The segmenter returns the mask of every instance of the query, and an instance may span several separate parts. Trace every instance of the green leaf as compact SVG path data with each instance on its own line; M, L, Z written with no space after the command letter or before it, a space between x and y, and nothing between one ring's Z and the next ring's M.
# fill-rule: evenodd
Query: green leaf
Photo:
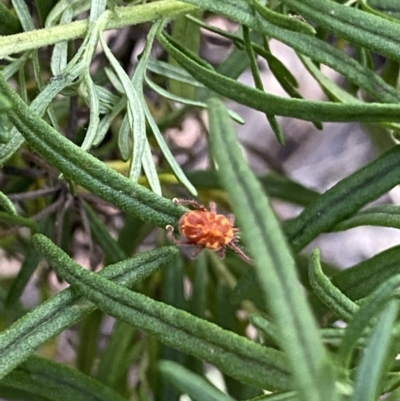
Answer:
M37 223L31 219L19 216L18 216L3 212L0 212L0 221L2 221L10 224L19 225L23 227L27 227L33 231L37 231L38 230Z
M18 366L9 374L0 381L0 386L5 385L19 390L23 390L34 395L44 395L49 399L57 401L126 401L120 395L100 382L93 379L70 367L36 356L30 356L27 360Z
M376 10L380 11L391 18L395 17L393 18L399 19L400 17L400 6L397 0L368 0L368 4ZM361 2L364 4L365 2L366 1Z
M29 113L36 112L39 116L43 115L53 98L67 86L72 83L80 69L76 69L65 76L54 78L33 101L26 112ZM3 165L22 145L25 139L15 126L11 131L11 140L6 144L0 147L0 165ZM0 79L7 88L10 89L4 78L0 74ZM18 63L14 66L22 68L21 64L25 57L21 57L21 63ZM7 99L15 108L15 105L7 95ZM13 93L16 98L19 98L12 91L8 93ZM6 93L3 89L2 91L3 95ZM24 102L24 107L28 107ZM16 110L10 110L10 112L14 112Z
M158 224L163 227L169 224L174 225L178 219L186 210L182 207L178 207L168 200L157 196L152 192L124 177L106 166L97 159L85 152L62 136L31 110L9 86L0 75L0 90L11 102L13 106L8 112L10 119L34 149L63 173L65 177L84 187L93 193L115 205L130 214L134 214L144 220Z
M0 37L0 59L8 55L30 50L64 41L72 40L86 35L88 28L88 20L74 21L70 24L53 27L50 35L48 29L41 29L16 36ZM117 7L112 11L106 11L105 16L106 24L105 29L115 29L142 23L159 19L162 14L163 18L175 18L179 15L191 12L199 8L195 6L191 6L175 0L167 0L162 2L155 2L139 5L134 8L123 6ZM85 11L91 4L86 0L77 0L76 13L79 14ZM71 1L66 1L67 5L70 5Z
M286 370L285 361L281 353L275 350L264 347L234 333L224 330L213 324L195 317L184 311L154 300L144 295L129 290L87 270L80 267L63 252L43 236L36 235L35 240L38 247L59 275L65 279L82 295L93 302L104 312L140 329L147 331L154 337L173 348L205 360L211 363L228 374L246 383L252 384L262 388L283 389L291 387L291 380Z
M349 121L372 122L400 121L400 105L394 104L367 103L363 104L341 104L329 102L309 101L297 99L279 97L247 86L235 80L216 73L211 66L199 62L193 58L194 56L181 47L165 34L160 34L158 38L162 46L186 69L199 81L215 92L257 110L274 115L288 116L309 121Z
M381 196L400 182L400 146L396 146L375 160L341 181L321 195L313 202L307 206L299 216L286 224L285 229L289 241L296 252L303 248L321 233L328 231L336 224L353 214L363 206Z
M35 29L35 27L33 19L27 5L25 1L21 0L12 0L12 3L17 14L20 22L25 32L26 31L31 31Z
M185 3L194 4L202 8L224 16L232 20L244 25L279 41L287 45L302 54L320 63L324 64L341 73L356 85L364 89L380 101L385 102L393 102L398 103L400 100L400 95L396 88L389 85L377 74L367 68L362 66L355 60L345 54L341 49L337 49L326 42L316 37L299 33L293 34L293 32L276 26L253 14L251 4L245 0L184 0ZM192 70L188 70L197 80L201 74L203 77L203 72L197 71L195 75ZM397 27L392 24L392 37L397 35ZM336 7L349 8L330 2L328 2ZM344 110L343 118L351 118ZM329 7L325 18L330 19ZM317 116L315 120L324 121L328 121ZM185 60L185 68L188 68L189 61ZM374 26L379 26L379 21L375 21ZM243 98L245 96L240 96L235 93L235 97ZM316 8L321 3L314 2ZM273 111L274 115L281 115L277 112ZM313 111L310 115L306 114L307 117L312 117ZM211 84L211 89L217 89ZM222 95L226 95L223 92L217 92ZM207 82L211 82L212 76L209 81L207 76ZM218 90L223 90L217 85ZM343 119L342 121L352 121ZM314 0L306 0L309 2ZM338 114L335 118L339 118Z
M85 72L81 85L81 89L84 93L84 97L86 98L88 103L90 116L89 117L89 124L88 128L86 132L85 138L81 146L83 150L87 151L91 148L96 137L99 125L100 120L99 115L99 100L95 85L90 75L89 70Z
M136 330L135 328L122 322L117 322L109 341L101 356L97 370L96 379L115 389L119 379L126 375L130 366L130 356L129 349L132 338Z
M8 293L7 297L4 302L6 308L13 308L18 301L30 279L38 265L40 258L40 256L31 243L26 250L25 258L17 275Z
M38 11L42 25L44 25L44 23L49 13L57 3L57 0L35 0L35 1Z
M1 207L6 210L6 212L14 216L18 216L18 213L14 205L11 200L7 197L7 195L0 191L0 207Z
M71 289L66 289L34 309L27 315L17 321L6 330L0 333L0 358L2 362L0 366L0 377L4 376L30 355L35 349L66 328L71 326L94 310L96 306L75 294ZM154 251L144 252L132 258L106 267L98 274L127 287L140 282L177 256L179 250L175 247L163 247ZM45 254L47 259L53 264L53 259L61 263L69 263L71 259L54 246L47 241L39 251Z
M8 35L15 34L21 31L22 29L19 19L2 3L0 3L0 32L4 35Z
M395 359L397 352L393 352L392 345L394 339L392 335L399 309L399 305L398 300L392 300L387 306L381 314L371 335L368 345L357 369L355 378L354 391L350 401L374 401L379 398L381 391L382 380Z
M195 80L186 70L181 67L169 64L160 60L149 59L147 63L147 67L148 71L155 73L167 78L184 83L190 84L194 86L204 88L204 85Z
M400 257L400 246L396 246L380 253L344 270L332 278L332 283L340 289L345 294L353 300L357 300L365 297L372 293L377 287L393 276L400 274L400 266L398 262Z
M354 215L346 219L332 227L330 231L340 231L350 229L355 227L367 225L372 226L379 226L396 228L400 229L400 207L396 205L380 205L382 206L370 207L361 211Z
M150 88L162 96L175 102L181 103L186 105L204 108L208 106L204 101L193 100L177 96L156 84L147 77L145 77L146 82ZM232 119L239 123L244 124L244 120L233 110L229 110Z
M50 66L52 72L54 76L58 76L63 72L67 65L68 51L68 42L64 41L65 42L56 43L53 49ZM66 9L62 15L60 23L62 24L66 24L71 22L73 16L72 9L71 7Z
M169 361L162 361L158 364L158 368L163 376L169 380L180 392L182 394L186 394L194 401L234 401L234 399L219 390L206 380L198 375L193 373L176 363Z
M276 322L280 337L280 345L285 352L292 370L300 399L309 400L319 400L336 399L334 385L333 371L322 343L313 317L299 286L293 260L279 224L259 183L244 159L238 144L235 132L223 103L217 99L211 99L209 103L210 133L210 141L212 154L218 166L218 173L221 183L230 196L232 207L241 229L241 235L253 258L256 272L265 301Z
M275 12L267 7L262 5L258 0L251 0L251 3L258 13L264 18L271 23L280 27L286 29L296 32L304 33L310 35L315 35L316 33L315 29L310 25L306 23L291 17Z
M277 328L275 324L268 320L263 318L263 317L255 315L253 315L250 319L252 324L262 333L264 338L268 341L272 341L275 345L279 344L279 338L280 336Z
M200 45L200 27L184 15L183 15L175 19L172 31L172 37L192 52L198 54ZM169 85L171 93L179 97L184 97L194 101L196 94L196 90L192 85L183 83L179 81L170 80ZM170 63L172 66L176 65L176 61L170 57ZM202 12L198 11L195 14L199 18Z
M350 7L328 0L283 0L282 2L306 18L322 26L326 29L365 48L394 59L400 62L400 53L399 51L400 39L397 33L399 27L397 22L368 13L362 11L354 7Z
M128 101L127 106L127 118L129 122L130 131L133 132L134 146L132 158L132 162L130 176L133 181L137 181L141 172L142 158L146 140L145 114L141 103L138 89L120 65L119 62L112 53L102 35L100 35L100 42L106 56L122 84L126 96Z
M98 20L100 16L104 13L107 4L107 0L91 0L90 14L89 19L90 22L94 22Z
M356 345L364 330L369 324L371 320L384 306L393 295L394 290L400 285L400 274L392 277L379 286L365 301L346 328L345 333L337 357L339 366L346 369L350 366L352 356L355 350Z
M309 276L311 285L315 293L319 298L329 309L331 311L335 313L341 318L349 321L359 309L358 305L356 304L347 297L336 287L332 283L323 273L320 262L320 253L318 249L315 249L310 256L309 267Z
M90 229L91 233L94 237L105 253L109 262L114 263L118 262L126 258L125 252L121 249L116 240L110 235L108 228L98 216L88 203L84 203L84 207L89 219L90 225Z

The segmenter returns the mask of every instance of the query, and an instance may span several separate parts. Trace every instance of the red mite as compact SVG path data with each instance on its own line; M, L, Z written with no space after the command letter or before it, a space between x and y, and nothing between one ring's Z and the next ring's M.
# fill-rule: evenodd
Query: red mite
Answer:
M170 225L166 226L168 238L177 245L190 245L198 247L193 256L195 256L205 248L217 251L221 257L225 257L226 248L231 248L244 260L250 263L251 259L238 247L237 243L239 240L239 229L234 227L234 215L227 216L217 213L215 202L210 202L210 210L193 200L187 200L174 198L173 202L177 204L186 204L194 207L197 210L191 210L184 214L180 219L178 225L180 233L184 239L180 240L176 239L173 234L174 228Z

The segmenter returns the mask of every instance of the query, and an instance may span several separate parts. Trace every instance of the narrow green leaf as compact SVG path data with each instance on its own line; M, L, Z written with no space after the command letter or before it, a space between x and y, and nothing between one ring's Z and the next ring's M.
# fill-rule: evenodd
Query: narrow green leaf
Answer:
M322 270L320 262L320 253L318 249L315 249L310 256L309 265L309 273L310 283L315 293L322 302L332 311L345 320L350 320L359 309L358 305L356 304L347 297L336 287L332 283L325 275Z
M315 29L310 25L305 22L298 20L293 17L291 17L275 12L267 7L262 5L258 0L251 0L251 3L253 6L261 16L273 24L285 29L287 29L295 32L299 32L310 35L315 35L316 33Z
M325 76L310 58L300 54L299 57L302 62L307 69L317 81L326 94L332 99L345 103L350 103L355 102L362 103L362 101L352 95L341 88L332 80Z
M118 262L126 258L125 252L121 249L116 240L110 235L108 228L90 206L90 205L84 202L84 207L89 219L90 225L91 233L99 244L106 255L109 262L114 263Z
M293 32L276 26L253 14L251 4L246 0L184 0L185 3L193 4L204 9L208 10L231 19L278 40L304 55L305 55L318 62L324 64L341 73L356 85L364 89L383 102L400 102L400 95L396 88L389 85L377 74L367 68L363 67L355 60L345 54L341 49L337 49L328 43L313 36L300 33L293 34ZM392 22L393 29L391 32L393 37L397 35L397 29ZM192 70L188 70L195 78L199 80L199 73L194 74ZM350 7L341 6L333 2L328 3L336 6L349 9ZM329 6L325 16L328 20L331 17L329 13ZM320 118L316 115L316 120L321 121L329 121ZM347 116L343 106L343 117ZM185 62L185 68L188 68L189 62ZM315 7L318 8L319 2L315 2ZM376 19L374 25L379 27L379 21L376 25ZM272 113L276 115L280 115L277 111ZM310 111L311 116L315 111ZM396 45L396 52L399 45ZM222 95L226 94L218 92ZM338 114L335 118L339 118ZM313 0L306 0L309 2Z
M33 246L31 243L26 250L25 258L17 275L8 293L7 297L4 302L5 307L10 309L14 307L19 300L27 284L38 265L40 259L40 255Z
M301 214L295 219L289 222L285 227L288 239L296 253L321 233L327 231L337 223L352 215L363 206L377 198L392 188L400 182L400 146L395 146L394 148L385 153L375 160L341 181L333 187L328 190L305 208Z
M10 63L2 69L2 74L7 81L10 78L20 70L31 56L32 52L28 51L24 53L21 56Z
M361 211L354 215L346 219L332 227L330 231L340 231L350 229L356 227L365 225L374 226L380 226L396 228L400 228L400 207L396 205L380 205L382 206L370 207Z
M35 394L35 395L31 392L20 389L14 387L3 385L0 384L0 395L3 399L10 400L19 400L42 401L49 401L49 398L48 398L43 395L39 395Z
M2 362L0 366L0 377L4 376L30 355L35 349L66 328L71 326L88 314L96 309L95 305L81 298L70 289L66 289L39 306L12 325L0 334L0 358ZM163 247L153 251L145 252L137 255L133 258L108 266L98 274L127 287L140 282L176 257L179 252L176 247ZM71 260L52 244L46 248L46 256L53 264L53 259L62 263L67 263Z
M7 197L8 196L1 191L0 192L0 205L2 208L6 210L6 212L14 216L18 216L18 213L14 205L11 200Z
M392 335L399 309L399 305L398 300L392 300L387 306L381 314L371 335L369 343L357 369L354 386L354 392L350 401L374 401L378 399L381 394L381 387L384 376L387 372L394 360L396 355L391 348L394 339Z
M93 379L70 367L36 356L32 355L24 362L18 366L9 374L2 379L0 383L20 390L24 390L35 395L45 395L47 399L58 401L127 401L117 393L100 382Z
M73 10L76 16L76 12L77 5L84 5L85 9L81 11L86 11L90 9L90 5L91 5L89 0L59 0L55 5L49 13L46 19L45 27L57 26L63 14L70 8Z
M141 163L142 163L144 173L153 192L161 197L162 195L162 191L161 186L156 167L154 161L149 142L146 137L144 147L144 151L143 151Z
M80 294L94 302L104 312L140 329L147 331L153 336L168 345L178 350L208 361L220 369L244 382L264 388L283 389L290 387L291 380L286 370L284 358L280 352L264 347L234 333L226 331L211 323L193 316L186 312L152 299L144 295L131 291L104 278L80 267L63 252L43 236L36 235L35 240L38 247L60 276L67 280Z
M260 316L253 315L250 319L251 323L261 332L266 340L271 341L275 344L279 344L280 340L280 336L277 328L275 324L268 320Z
M201 63L184 49L179 47L172 39L165 34L159 34L159 40L162 46L186 69L199 81L215 92L257 110L274 115L288 116L309 121L349 121L372 122L400 121L400 105L394 104L367 103L363 104L341 104L329 102L308 101L300 99L285 98L277 96L249 87L234 80L216 73L211 66Z
M397 22L400 17L400 6L397 0L368 0L368 4L376 10L380 11L391 18L395 18ZM362 1L363 4L366 1Z
M95 85L95 89L99 100L99 113L101 114L105 114L113 110L114 105L119 101L119 97L115 95L109 90L101 86L97 85ZM96 137L97 139L97 134Z
M360 308L358 312L348 324L337 356L339 365L346 370L350 365L352 356L354 352L356 345L364 330L369 324L371 320L384 306L393 295L394 290L400 285L400 274L392 277L378 287L366 300Z
M103 317L103 313L99 310L95 310L80 323L79 328L79 345L77 349L76 362L77 368L83 373L90 376L97 356L97 350L100 333L100 327Z
M68 42L64 41L65 42L56 43L53 49L50 65L51 70L54 76L58 76L63 72L67 65L68 51ZM62 15L60 23L63 24L71 23L73 15L72 12L72 7L66 9Z
M22 29L19 19L2 3L0 3L0 32L4 35L10 35L15 34L21 31Z
M173 28L171 33L172 37L188 49L198 55L200 44L200 27L191 20L182 15L174 20ZM171 92L175 95L193 100L196 98L196 90L192 85L181 82L180 81L170 80L169 85ZM177 65L176 61L170 56L169 61L171 65ZM201 17L201 12L198 11L194 14L198 17Z
M105 67L104 70L104 71L107 76L107 77L116 90L121 94L125 93L124 92L124 89L117 75L113 69L109 67Z
M221 183L230 196L232 207L241 228L241 234L253 258L261 290L268 307L276 322L280 337L280 345L285 352L292 370L300 399L309 400L319 400L336 399L334 385L333 372L319 335L316 323L300 289L293 260L277 220L259 183L245 161L237 141L236 135L223 103L217 99L210 99L209 104L210 126L210 141L212 154L218 166L218 172Z
M25 1L21 0L11 0L11 2L18 16L20 22L25 32L26 31L31 31L35 29L35 27L34 22L27 5Z
M163 376L168 380L179 390L181 394L186 394L194 401L234 401L234 399L219 390L206 380L200 376L193 373L178 364L171 361L162 361L158 363L158 368Z
M124 118L122 121L118 134L118 147L121 157L122 161L128 161L132 153L131 151L132 145L132 140L131 131L128 119ZM101 134L102 137L105 136L106 132L104 128ZM104 119L104 123L109 122ZM106 127L104 124L102 128ZM99 143L97 139L96 144ZM101 131L99 128L99 134ZM110 116L111 118L111 113Z
M38 230L37 223L31 219L3 212L0 212L0 221L2 221L10 224L19 225L23 227L27 227L31 229L32 231L36 231Z
M43 26L48 15L57 2L57 0L35 0L36 5L38 10L39 18L40 16L41 25Z
M204 88L204 85L194 79L186 70L181 67L172 65L168 63L161 61L162 60L149 59L147 63L147 67L148 71L152 72L159 75L184 83L190 84L194 86Z
M397 33L399 26L397 22L368 13L362 11L354 7L350 7L328 0L320 0L317 2L313 0L283 0L283 3L306 18L319 24L328 30L333 32L339 36L375 52L400 61L400 55L399 51L400 39Z
M97 370L96 379L103 383L104 383L113 388L115 388L119 379L126 375L129 368L130 357L129 350L130 342L132 341L132 337L136 330L135 328L123 322L116 322L113 332L108 343L101 356Z
M86 188L90 191L120 208L127 213L136 215L148 222L156 223L163 227L169 224L174 225L185 210L183 207L177 207L173 202L160 197L143 187L134 183L106 166L97 159L85 152L62 136L52 128L27 106L11 88L0 75L0 90L10 101L13 107L7 112L10 119L34 149L63 173L65 177Z
M54 78L34 100L29 107L30 107L27 113L37 112L39 116L43 115L46 109L52 100L60 91L73 82L76 76L72 73L65 76ZM14 127L11 131L11 140L6 144L0 147L0 165L3 165L22 145L25 140L22 134ZM0 74L0 80L8 87L7 83L3 81L3 77ZM5 95L5 90L1 92ZM11 101L9 97L6 98Z
M91 0L90 14L89 19L90 22L94 22L98 20L98 19L104 12L106 10L107 0Z
M247 55L250 61L250 66L255 86L255 87L261 91L264 91L263 83L257 62L254 50L252 46L249 29L245 26L243 26L243 39ZM266 116L271 128L275 135L279 144L284 145L285 141L284 133L279 124L275 116L269 113L265 113Z
M398 262L400 257L400 246L396 246L380 253L374 256L344 270L332 278L332 283L353 300L357 300L365 297L372 293L377 287L393 276L400 274L400 266Z
M89 70L85 72L81 85L89 106L89 125L83 142L81 146L83 150L87 151L91 148L96 137L97 132L100 120L99 115L99 100L95 86L95 85L90 75Z
M157 174L155 172L155 167L153 159L149 151L149 147L144 124L144 132L134 132L134 148L132 157L132 161L129 176L136 181L140 173L140 162L143 163L143 168L151 186L155 192L161 194L161 189ZM164 23L160 20L153 24L147 36L146 44L138 64L136 67L132 80L132 85L137 92L139 106L143 115L143 120L145 121L146 116L144 107L145 101L143 93L143 86L144 76L146 72L146 67L156 33ZM139 168L137 164L135 157L139 158ZM136 143L141 140L143 144L137 145ZM135 152L135 147L140 146L137 152ZM135 130L137 130L136 125L134 126Z
M196 316L203 318L206 316L207 306L208 292L207 292L209 280L209 275L207 263L207 257L205 253L201 253L194 262L195 264L195 270L194 277L192 281L193 290L192 291L192 296L190 302L190 312Z
M204 108L206 109L207 105L204 101L192 100L185 98L179 97L175 95L156 84L147 77L145 77L146 82L150 88L152 88L156 92L162 96L175 102L181 103L186 105ZM243 125L245 122L241 116L233 110L230 109L229 112L233 120Z
M188 179L172 153L169 148L166 142L159 129L157 124L154 120L147 105L143 98L143 106L146 117L154 136L156 139L159 147L170 166L177 178L187 189L193 196L197 196L197 191L195 187L191 183Z
M142 159L145 143L147 141L146 136L145 116L137 89L112 53L102 35L100 35L100 43L101 43L106 56L121 82L128 101L128 109L127 116L130 128L133 133L134 143L130 176L133 181L137 181L140 175Z

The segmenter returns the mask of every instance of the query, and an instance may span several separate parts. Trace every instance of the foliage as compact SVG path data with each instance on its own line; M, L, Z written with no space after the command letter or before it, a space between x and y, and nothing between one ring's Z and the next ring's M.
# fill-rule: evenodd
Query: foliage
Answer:
M390 149L321 195L277 173L256 178L240 149L232 120L243 121L221 101L222 96L264 113L280 144L285 144L285 134L275 116L298 118L316 124L355 121L380 127L388 137L400 127L400 93L396 87L400 63L399 5L393 1L269 0L266 5L258 0L166 0L124 3L101 0L37 0L31 10L23 0L0 3L0 159L3 168L0 201L1 244L6 258L22 260L17 276L0 283L0 397L6 399L59 400L177 400L184 392L194 400L375 400L388 393L388 400L399 399L400 379L396 356L399 352L398 287L400 283L399 247L391 248L340 273L334 265L326 268L316 248L302 264L303 249L322 234L367 225L400 228L398 206L384 205L363 208L400 183L400 148L392 139ZM165 240L165 226L178 227L179 217L188 210L169 200L184 193L193 198L199 191L205 200L216 195L235 214L241 233L241 244L254 259L250 266L231 253L224 259L207 250L191 261ZM195 173L180 165L164 133L167 128L177 127L189 113L195 114L199 108L207 110L211 169ZM293 73L269 49L270 38L291 46L330 101L304 100ZM111 28L121 32L128 26L132 32L146 32L146 43L131 75L129 61L117 55L106 35ZM200 28L216 32L233 43L233 51L217 68L199 57ZM58 361L56 340L67 329L74 331L78 325L75 367ZM274 96L264 89L256 58L263 58L288 97ZM297 218L281 223L270 206L269 197L304 207ZM77 262L79 233L85 235L91 267L106 266L96 274ZM39 302L30 311L20 300L32 277L37 277ZM207 17L214 14L238 23L234 34L207 25ZM45 262L71 286L51 296L49 272ZM321 73L321 63L346 77L346 87L341 87ZM222 374L224 392L204 378L211 365ZM251 70L256 87L247 86L236 79L247 67ZM108 314L116 321L106 340L102 323ZM378 73L371 65L375 55L384 56L384 66ZM250 337L249 328L257 331Z

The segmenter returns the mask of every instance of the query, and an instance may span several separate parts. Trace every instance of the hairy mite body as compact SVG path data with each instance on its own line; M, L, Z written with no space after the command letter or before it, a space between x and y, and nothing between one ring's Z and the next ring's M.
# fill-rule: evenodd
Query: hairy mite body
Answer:
M177 245L191 245L199 248L195 253L196 256L201 250L205 248L218 251L219 255L223 257L228 246L241 256L245 261L250 262L251 260L237 245L239 238L239 229L234 227L234 219L233 215L227 216L217 213L216 208L216 203L210 202L210 211L193 200L183 200L174 198L173 202L179 204L188 204L198 209L189 211L180 218L178 225L180 233L185 240L177 240L173 234L174 229L170 225L166 227L169 239Z

